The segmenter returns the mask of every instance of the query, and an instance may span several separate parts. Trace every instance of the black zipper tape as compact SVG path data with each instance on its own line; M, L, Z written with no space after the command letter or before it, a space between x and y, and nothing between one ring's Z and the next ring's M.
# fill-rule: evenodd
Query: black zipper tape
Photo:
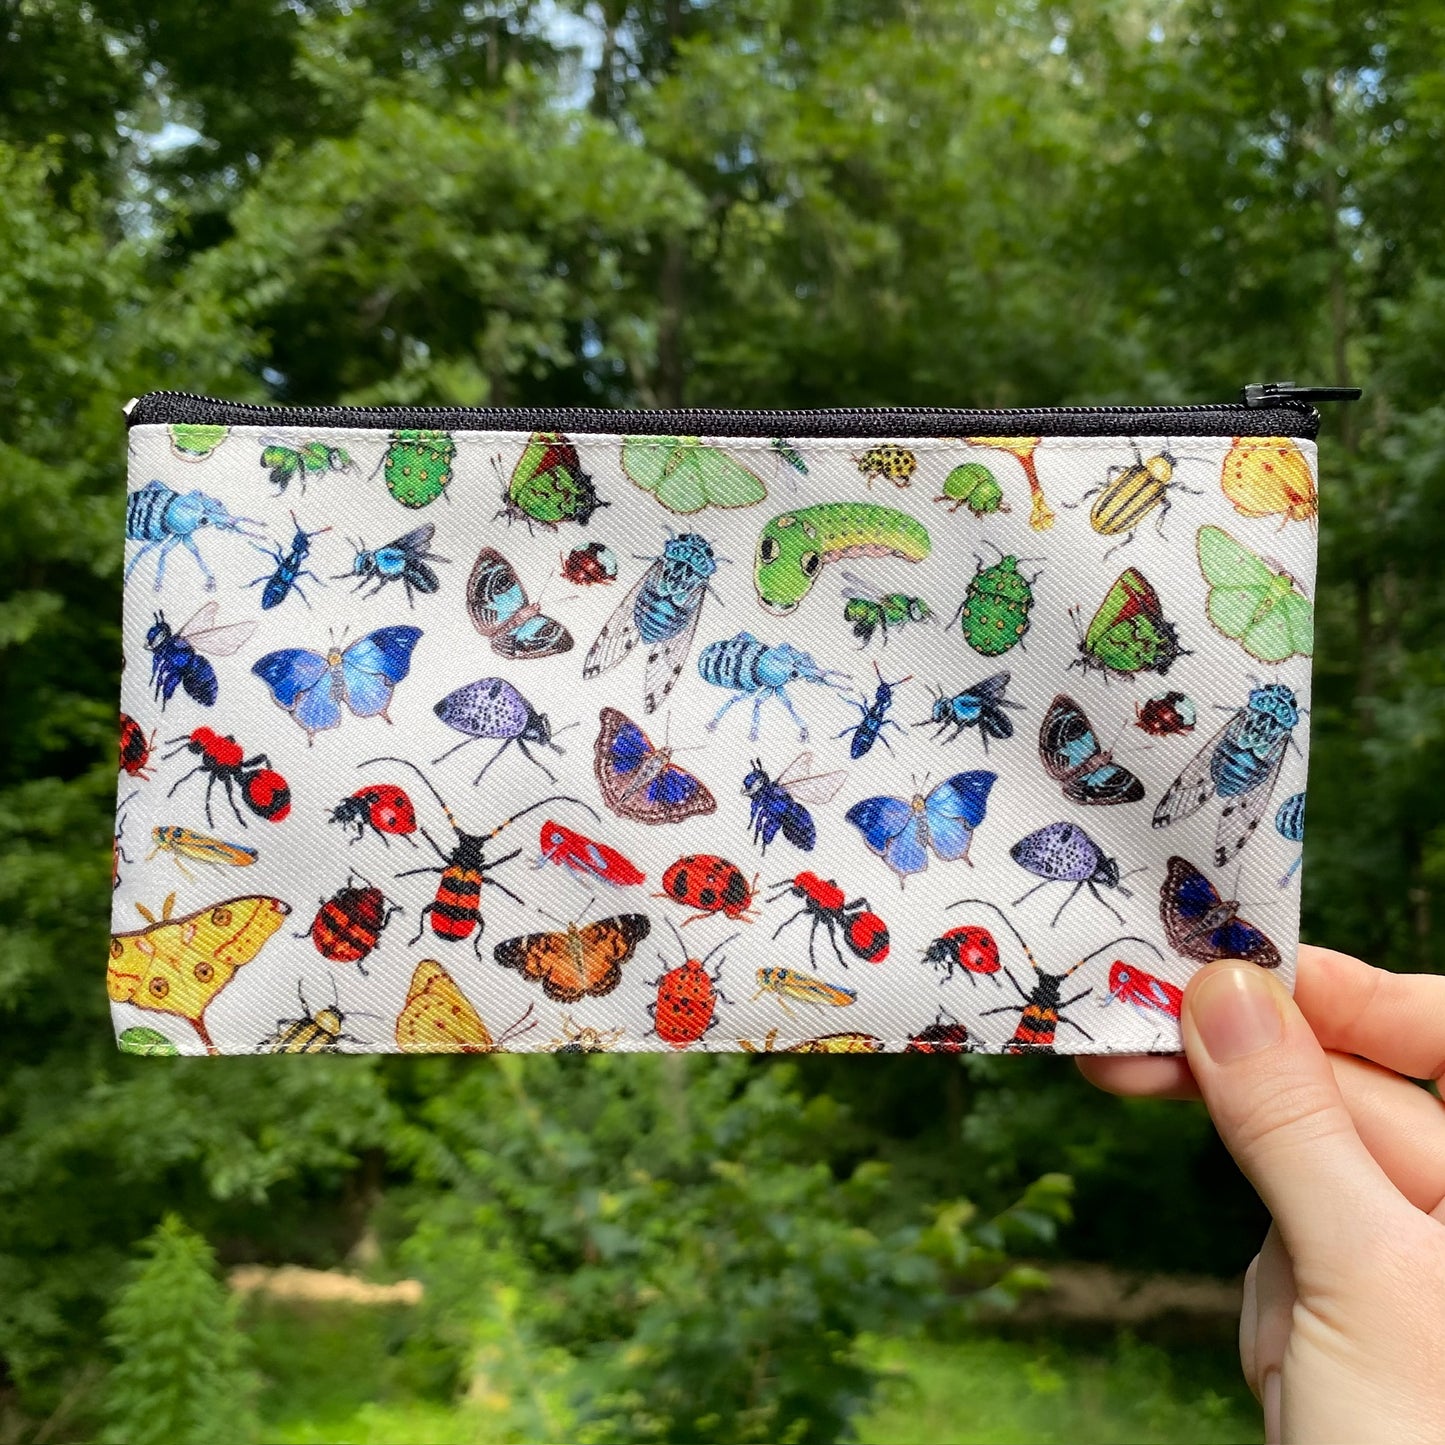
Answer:
M1311 401L1352 399L1328 393L1350 389L1298 388L1287 382L1246 387L1243 402L1180 406L1089 406L1012 409L956 409L913 407L877 407L812 410L745 410L690 408L647 411L568 407L477 408L449 406L285 407L235 402L175 391L150 392L127 406L127 425L182 424L277 427L291 429L405 429L629 435L690 435L714 437L819 437L900 438L990 436L1284 436L1314 440L1322 420Z

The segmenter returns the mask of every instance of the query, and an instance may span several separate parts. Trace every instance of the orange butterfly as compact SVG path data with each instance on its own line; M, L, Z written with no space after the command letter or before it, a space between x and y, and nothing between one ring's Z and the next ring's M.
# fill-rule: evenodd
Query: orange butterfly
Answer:
M495 945L494 955L498 964L518 970L527 978L542 982L547 997L569 1004L587 995L601 996L614 990L621 978L621 964L630 959L650 931L650 919L644 914L623 914L580 927L575 923L568 923L566 932L537 933L507 940Z
M458 1053L477 1054L503 1050L508 1041L537 1026L536 1018L529 1021L533 1005L495 1041L479 1014L441 964L425 958L416 967L409 986L406 1000L396 1022L396 1043L403 1053Z

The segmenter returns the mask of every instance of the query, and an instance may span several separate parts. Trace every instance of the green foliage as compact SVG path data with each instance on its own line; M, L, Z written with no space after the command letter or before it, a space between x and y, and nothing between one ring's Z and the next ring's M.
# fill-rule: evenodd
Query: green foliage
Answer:
M1128 1263L1235 1269L1254 1246L1260 1217L1196 1110L1102 1099L1051 1060L907 1058L734 1061L657 1061L472 1065L311 1058L224 1065L117 1055L101 990L113 825L124 400L151 387L220 391L243 399L777 406L1218 399L1269 375L1366 385L1367 402L1325 422L1305 933L1393 966L1438 967L1445 885L1445 671L1438 642L1445 619L1445 409L1440 401L1445 33L1435 6L1125 0L1047 8L1017 0L748 0L740 5L241 0L206 14L172 0L9 5L0 72L0 756L0 1411L71 1411L130 1252L172 1210L234 1254L336 1263L378 1217L385 1245L426 1265L435 1302L400 1351L417 1389L441 1399L459 1378L529 1439L576 1427L600 1439L842 1434L874 1383L858 1331L905 1318L944 1291L1022 1290L1064 1202L1052 1172L1076 1182L1069 1248Z
M108 1342L119 1357L107 1381L105 1393L106 1439L120 1445L207 1445L211 1440L242 1443L257 1436L251 1401L252 1382L246 1367L246 1343L236 1324L236 1302L216 1276L210 1245L175 1216L168 1216L142 1246L144 1258L134 1263L106 1318Z
M902 1325L933 1317L945 1303L944 1287L987 1286L990 1298L1011 1298L1035 1280L1005 1266L1012 1253L1047 1244L1067 1214L1068 1181L1042 1179L995 1219L982 1218L964 1201L935 1204L926 1217L888 1223L889 1171L875 1162L837 1169L828 1144L844 1121L827 1095L804 1095L792 1070L737 1059L496 1059L492 1068L470 1070L423 1108L426 1154L417 1160L416 1229L403 1256L427 1283L430 1329L454 1344L473 1394L517 1389L517 1438L575 1438L596 1441L809 1441L847 1438L851 1419L870 1397L877 1374L855 1348L858 1335L886 1320ZM554 1412L561 1397L574 1413L566 1430Z

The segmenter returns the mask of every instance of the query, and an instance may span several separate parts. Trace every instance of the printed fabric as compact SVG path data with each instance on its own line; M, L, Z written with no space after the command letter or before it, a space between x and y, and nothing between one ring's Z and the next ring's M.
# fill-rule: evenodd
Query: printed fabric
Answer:
M1317 500L1314 444L1282 438L757 439L140 425L131 430L113 931L107 981L120 1048L136 1054L544 1050L1177 1052L1181 988L1206 961L1237 956L1292 980L1305 794Z

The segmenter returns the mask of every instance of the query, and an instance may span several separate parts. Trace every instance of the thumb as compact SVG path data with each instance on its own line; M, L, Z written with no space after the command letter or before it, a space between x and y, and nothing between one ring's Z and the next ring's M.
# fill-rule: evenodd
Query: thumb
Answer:
M1364 1228L1377 1228L1402 1199L1361 1141L1339 1091L1328 1059L1290 995L1272 975L1251 963L1227 960L1200 971L1186 989L1182 1019L1183 1038L1191 1069L1223 1141L1268 1208L1292 1258L1305 1272L1315 1263L1328 1267L1351 1255Z

